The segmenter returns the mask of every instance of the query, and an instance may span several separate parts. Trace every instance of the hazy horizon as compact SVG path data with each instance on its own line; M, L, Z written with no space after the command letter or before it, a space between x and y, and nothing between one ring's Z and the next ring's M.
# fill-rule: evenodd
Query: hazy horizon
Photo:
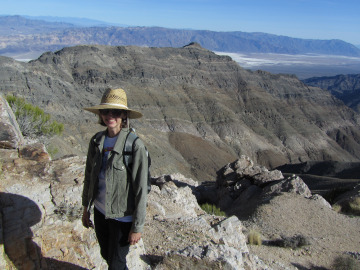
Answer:
M2 3L2 14L14 15L86 18L116 24L136 26L155 26L179 29L188 29L218 31L226 31L259 32L305 39L339 39L354 45L360 45L360 37L358 29L360 22L360 17L358 13L360 9L360 2L356 0L345 0L341 1L331 0L320 0L316 1L308 0L256 0L252 1L244 0L226 0L222 1L216 0L157 0L153 1L137 0L128 1L108 0L95 0L91 2L83 0L72 1L68 0L58 1L36 0L31 1L25 0L13 0Z

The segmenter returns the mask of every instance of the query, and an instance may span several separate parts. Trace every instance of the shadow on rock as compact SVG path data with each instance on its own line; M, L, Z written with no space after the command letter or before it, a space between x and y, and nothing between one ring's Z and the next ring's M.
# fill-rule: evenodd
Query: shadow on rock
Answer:
M9 259L16 268L17 269L64 269L77 270L86 269L70 263L58 261L50 258L42 257L41 248L36 243L32 241L33 235L31 227L41 222L42 214L37 204L28 198L23 196L9 193L0 192L0 221L0 244L4 245L5 252Z

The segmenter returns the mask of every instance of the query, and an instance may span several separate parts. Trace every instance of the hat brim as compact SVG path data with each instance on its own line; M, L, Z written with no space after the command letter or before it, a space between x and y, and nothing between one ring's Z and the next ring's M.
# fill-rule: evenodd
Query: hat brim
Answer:
M139 112L128 108L124 106L117 106L113 104L101 104L103 105L99 105L91 107L83 108L84 110L100 115L100 111L98 110L105 109L117 109L124 110L128 111L128 118L133 119L141 118L143 116L142 113Z

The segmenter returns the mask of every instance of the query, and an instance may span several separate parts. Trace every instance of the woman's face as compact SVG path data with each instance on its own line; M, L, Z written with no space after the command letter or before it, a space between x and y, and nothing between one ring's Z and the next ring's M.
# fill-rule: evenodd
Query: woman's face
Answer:
M127 118L127 113L125 110L111 109L102 109L104 110L100 110L100 115L103 121L108 128L116 132L119 132L124 124L124 121L126 124Z

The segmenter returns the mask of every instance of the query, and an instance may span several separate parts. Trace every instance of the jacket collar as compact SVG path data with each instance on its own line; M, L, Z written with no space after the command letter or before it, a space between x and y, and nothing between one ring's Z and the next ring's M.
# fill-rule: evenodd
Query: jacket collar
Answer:
M129 132L129 128L122 128L118 136L118 138L116 142L112 151L118 153L122 153L127 135ZM105 137L107 134L107 130L106 130L99 132L95 137L94 142L98 145L101 150L102 148L104 143Z
M123 150L126 138L129 131L129 129L127 128L122 128L118 136L118 138L116 142L112 151L117 152L118 154L123 152Z

